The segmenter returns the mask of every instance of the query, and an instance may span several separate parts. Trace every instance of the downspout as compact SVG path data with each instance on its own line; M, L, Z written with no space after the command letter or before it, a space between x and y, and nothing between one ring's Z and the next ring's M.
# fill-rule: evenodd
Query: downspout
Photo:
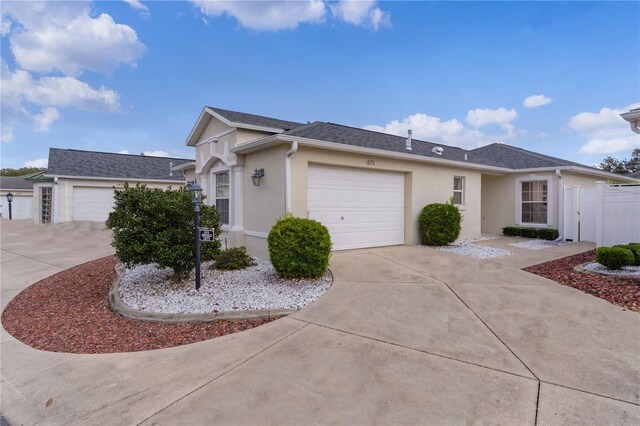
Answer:
M556 169L555 173L558 178L558 229L559 237L554 241L560 241L564 240L564 192L563 177L561 173L560 169Z
M290 157L297 152L298 148L298 141L292 141L291 148L286 152L285 161L285 214L291 213L291 201L292 197L291 190L291 162Z

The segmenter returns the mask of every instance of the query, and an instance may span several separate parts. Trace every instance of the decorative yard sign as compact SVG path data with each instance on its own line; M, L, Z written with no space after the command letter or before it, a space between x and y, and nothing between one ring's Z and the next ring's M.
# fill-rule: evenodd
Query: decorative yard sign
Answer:
M214 241L214 229L212 228L201 228L199 229L200 237L200 241Z

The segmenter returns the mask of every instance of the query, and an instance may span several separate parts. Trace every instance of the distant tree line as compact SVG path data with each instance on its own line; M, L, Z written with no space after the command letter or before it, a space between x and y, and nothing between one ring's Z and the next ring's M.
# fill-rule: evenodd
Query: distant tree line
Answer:
M610 156L606 157L599 165L598 167L606 171L610 172L624 175L640 171L640 148L637 148L632 151L631 159L627 160L626 158L623 160L618 160Z
M0 169L0 176L19 176L31 174L47 170L45 169L47 168L27 167L17 169L9 168L4 168Z

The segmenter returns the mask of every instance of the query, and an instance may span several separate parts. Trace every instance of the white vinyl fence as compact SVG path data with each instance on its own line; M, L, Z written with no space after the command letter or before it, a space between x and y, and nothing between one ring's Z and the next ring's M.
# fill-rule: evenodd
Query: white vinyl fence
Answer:
M595 242L597 247L640 242L640 185L609 185L599 182L595 188L586 189L575 186L571 188L565 188L564 200L564 238L575 241L588 241Z

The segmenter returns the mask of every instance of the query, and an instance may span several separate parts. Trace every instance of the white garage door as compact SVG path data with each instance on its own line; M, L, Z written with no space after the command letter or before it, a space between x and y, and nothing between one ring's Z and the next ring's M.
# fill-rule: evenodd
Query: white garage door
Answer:
M109 213L113 210L114 204L114 188L79 187L75 187L73 193L73 220L84 221L98 221L103 222L107 220Z
M318 166L310 166L308 170L308 201L309 217L324 224L330 232L334 250L338 250L404 244L404 175L399 173L378 172L354 169Z
M33 213L32 214L33 199L33 195L25 196L20 196L14 195L11 205L12 219L18 220L19 219L32 219ZM9 218L9 211L8 202L5 196L3 196L2 205L2 218Z

